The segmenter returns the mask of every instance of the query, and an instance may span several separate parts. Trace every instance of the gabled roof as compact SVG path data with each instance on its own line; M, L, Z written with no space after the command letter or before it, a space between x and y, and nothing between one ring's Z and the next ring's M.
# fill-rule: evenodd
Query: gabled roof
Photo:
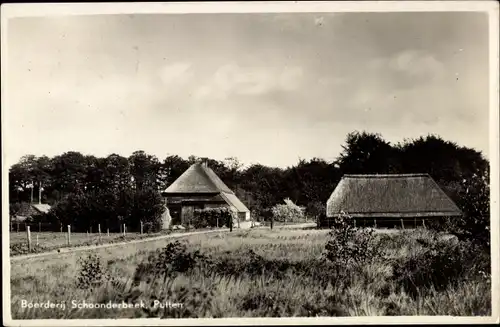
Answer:
M32 205L35 209L41 213L48 213L51 207L50 205L46 204L32 204Z
M327 216L331 217L343 211L354 217L414 217L437 216L459 216L463 213L428 174L386 174L382 175L344 175L327 202Z
M51 207L47 204L31 203L22 203L21 206L16 215L22 217L26 217L41 213L48 213Z
M232 206L239 212L249 212L249 210L238 198L235 194L231 193L225 193L223 192L220 194L228 204Z
M227 186L215 173L212 169L201 163L196 163L191 166L163 192L167 194L178 193L216 193L223 192L233 194L233 193Z

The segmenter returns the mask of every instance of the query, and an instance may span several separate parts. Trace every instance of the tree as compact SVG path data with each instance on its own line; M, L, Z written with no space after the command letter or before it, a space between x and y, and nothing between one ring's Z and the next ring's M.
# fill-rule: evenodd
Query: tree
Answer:
M295 166L289 169L290 172L295 179L295 187L289 184L289 189L294 188L298 190L300 195L296 200L299 204L307 206L314 202L325 203L341 177L339 169L323 160L318 158L314 158L309 161L302 160Z
M401 154L401 171L405 173L427 173L433 177L437 182L443 185L452 182L456 182L476 176L484 176L489 165L488 161L484 159L481 153L472 149L458 146L456 143L443 140L440 136L430 135L413 140L408 140L404 143L397 146Z
M162 197L156 189L152 188L143 188L141 189L137 189L134 193L134 198L131 219L128 220L128 225L137 230L141 220L147 225L150 226L153 231L159 231L161 227L161 216L164 209Z
M343 150L336 162L343 174L362 174L391 173L399 171L398 158L398 151L390 145L390 143L385 141L380 134L376 134L363 132L361 133L356 131L348 134L346 140L346 145L342 146Z
M165 158L161 164L158 173L159 177L160 188L163 190L169 186L183 173L188 169L190 165L189 162L177 155L172 155Z
M160 167L160 162L156 156L146 154L144 151L136 151L128 158L130 169L130 173L133 177L136 189L151 188L158 189L159 183L158 175Z
M117 154L111 154L105 159L104 176L105 187L113 190L118 193L119 191L127 188L132 186L132 176L130 172L130 165L128 159L124 157Z
M66 194L79 192L84 190L87 168L87 160L82 154L78 152L71 151L55 157L51 161L52 171L51 169L52 183L52 187L60 192L60 196L64 196Z

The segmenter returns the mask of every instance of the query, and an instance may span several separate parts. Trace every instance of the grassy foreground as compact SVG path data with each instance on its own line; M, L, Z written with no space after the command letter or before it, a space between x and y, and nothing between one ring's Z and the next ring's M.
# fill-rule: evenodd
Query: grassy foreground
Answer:
M86 259L83 272L78 259L86 254L65 254L57 257L11 262L11 307L13 319L99 318L194 317L268 317L303 316L440 315L470 316L491 314L491 283L481 264L464 268L462 262L440 262L435 270L421 270L433 266L440 257L429 252L431 238L428 231L418 231L376 235L375 243L383 252L381 257L363 264L334 267L321 259L327 240L327 230L283 230L256 229L187 237L165 250L152 255L151 251L165 246L169 240L150 242L115 248L100 249L93 252L97 257ZM88 303L132 303L145 308L73 308L72 301L76 304ZM66 308L22 308L23 303L48 303L64 304Z

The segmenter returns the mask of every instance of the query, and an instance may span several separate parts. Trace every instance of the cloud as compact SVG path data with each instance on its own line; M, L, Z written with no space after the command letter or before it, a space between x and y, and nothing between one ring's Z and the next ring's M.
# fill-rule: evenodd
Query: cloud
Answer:
M410 79L415 83L425 83L442 78L445 72L443 63L439 61L431 54L426 52L414 50L406 50L396 53L390 57L382 58L375 58L371 60L368 65L369 69L377 71L381 73L396 75L395 77Z
M177 63L166 65L162 67L159 74L162 81L165 85L170 85L174 84L178 85L182 84L186 84L194 75L191 69L191 63L181 62L177 62Z
M282 68L254 67L245 67L234 63L221 66L205 83L201 85L196 93L197 97L205 97L226 98L231 95L239 95L254 96L263 95L278 91L290 92L300 88L303 72L301 67L294 66L290 67L286 66Z

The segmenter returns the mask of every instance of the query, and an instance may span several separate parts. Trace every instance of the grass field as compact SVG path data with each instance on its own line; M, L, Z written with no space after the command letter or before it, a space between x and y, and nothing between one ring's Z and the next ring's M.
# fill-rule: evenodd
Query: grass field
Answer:
M491 314L491 288L489 279L474 267L455 275L454 279L443 284L441 279L425 278L413 272L411 283L419 286L416 290L405 282L409 280L394 274L402 267L425 267L433 264L419 264L418 258L425 257L427 242L430 238L427 231L417 231L376 235L376 243L383 251L383 256L360 266L350 265L334 268L321 259L327 239L327 230L252 229L181 238L179 248L172 247L169 251L176 252L177 256L169 257L168 251L149 257L152 252L169 244L168 239L92 251L101 263L87 266L86 274L80 273L79 257L84 257L84 253L67 253L52 257L36 258L11 263L11 297L12 315L13 319L75 318L206 317L333 316L394 315L451 315L466 316ZM147 308L72 308L72 300L75 304L90 303L144 303ZM83 276L97 276L95 270L100 270L108 277L95 284L80 289L76 286ZM65 303L65 309L22 308L23 300L33 303L48 302ZM154 307L155 300L159 303L181 303L182 307ZM206 257L201 259L192 253L197 250ZM441 272L440 268L431 272L430 278ZM154 278L157 271L164 271L160 278ZM153 265L141 265L149 260Z

